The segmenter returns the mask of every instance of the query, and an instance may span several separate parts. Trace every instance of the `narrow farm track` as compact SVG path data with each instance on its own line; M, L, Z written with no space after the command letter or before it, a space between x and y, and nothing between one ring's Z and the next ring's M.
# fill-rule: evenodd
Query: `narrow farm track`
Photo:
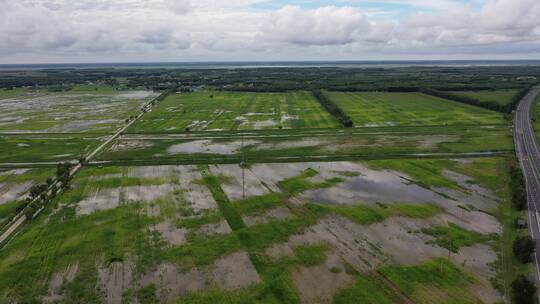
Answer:
M540 92L540 86L533 89L523 98L518 107L515 118L515 126L514 130L515 136L516 153L525 178L528 206L528 219L530 234L536 244L536 252L534 258L534 272L538 288L540 285L540 213L540 153L532 125L531 120L531 108L534 102L535 98Z
M151 100L142 106L138 115L137 115L95 149L88 154L84 159L84 163L89 162L106 147L121 135L131 126L141 118L144 114L152 109L154 102L155 104L170 92L165 92ZM0 249L10 240L13 235L27 220L27 218L25 214L26 208L17 214L1 233L0 238ZM78 163L69 171L69 176L72 177L83 168L82 163ZM52 189L55 185L61 191L63 185L59 180L57 182L50 186L47 192L48 196L52 194ZM34 217L42 211L45 208L43 207L37 211Z

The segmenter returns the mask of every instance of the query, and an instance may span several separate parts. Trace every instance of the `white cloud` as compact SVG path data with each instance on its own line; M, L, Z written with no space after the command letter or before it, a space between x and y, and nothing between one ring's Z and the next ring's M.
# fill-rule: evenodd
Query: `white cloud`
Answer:
M285 42L303 45L323 45L346 44L353 42L356 35L367 29L369 25L363 14L360 10L348 7L341 8L332 6L319 8L312 10L305 10L297 6L286 6L281 9L270 14L261 28L262 39L274 41Z
M401 18L389 13L385 19L384 9L328 6L312 9L289 5L275 10L254 10L251 5L271 0L195 0L0 0L0 63L58 61L108 61L215 60L322 59L411 58L418 55L422 58L477 54L501 55L510 54L533 57L540 55L540 0L488 0L479 7L448 0L425 1L415 0L382 0L386 3L403 3L420 9L417 13Z

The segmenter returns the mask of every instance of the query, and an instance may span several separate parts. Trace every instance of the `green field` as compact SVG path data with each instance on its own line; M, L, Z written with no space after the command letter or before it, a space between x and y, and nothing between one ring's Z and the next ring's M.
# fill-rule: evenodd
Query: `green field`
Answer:
M505 105L511 102L513 97L517 94L519 90L484 90L480 91L455 91L450 93L454 94L464 96L476 99L482 102L493 102L501 105Z
M90 151L98 145L103 139L101 135L63 134L43 134L37 135L23 134L17 135L0 135L0 163L29 163L52 162L60 162L70 160L76 160Z
M217 130L299 128L331 128L339 126L336 120L326 112L309 92L271 93L251 93L201 91L192 93L173 94L168 97L128 130L128 132L178 132L204 130Z
M370 132L358 129L345 132L335 129L312 131L291 131L287 130L265 131L252 131L247 135L229 132L221 133L198 133L187 137L174 134L127 134L121 137L108 149L98 156L98 160L127 161L137 161L151 163L165 162L170 163L236 163L244 155L246 161L252 163L274 161L341 160L379 158L399 155L413 157L415 153L449 153L494 152L513 153L513 143L510 131L506 127L480 128L473 126L454 129L446 127L440 129L422 128L414 128L410 130L380 130L380 132ZM242 139L245 143L242 150Z
M482 291L502 302L502 294L517 274L529 274L531 269L512 258L511 244L515 236L527 233L513 226L516 216L524 216L511 208L507 165L514 148L511 129L500 113L418 93L356 93L324 92L355 122L355 128L344 128L321 106L311 92L262 93L203 90L190 93L173 93L158 103L79 171L65 191L53 198L39 215L21 227L0 252L0 303L98 303L102 302L141 303L386 303L402 303L405 298L418 303L481 303ZM138 96L136 91L116 92L110 87L80 85L67 92L56 93L23 89L0 91L0 104L13 106L0 119L0 165L40 167L75 159L89 152L140 109L140 105L152 95ZM56 170L35 168L18 176L0 170L0 191L8 193L24 182L42 182ZM0 204L0 223L9 221L19 205L19 199ZM30 104L47 110L27 109Z
M86 168L76 176L70 189L55 199L40 217L24 227L16 238L0 251L0 296L9 301L38 302L45 297L56 295L64 302L100 302L115 294L125 301L170 302L163 294L172 287L179 288L192 284L201 284L197 291L183 291L171 299L185 303L248 303L254 299L262 303L336 302L347 303L357 298L362 303L399 303L399 298L405 295L420 303L446 303L443 299L453 299L453 303L478 303L474 288L477 274L468 272L460 265L438 258L407 266L394 264L390 260L373 272L365 272L343 260L332 242L296 243L289 241L317 230L307 229L339 216L352 219L358 229L376 229L372 224L396 217L426 221L445 210L429 205L378 204L372 207L334 207L322 210L311 204L290 204L291 198L302 200L302 192L332 187L358 175L351 173L343 174L341 178L324 178L325 174L310 167L296 175L275 182L281 191L237 201L230 200L224 190L232 177L214 173L209 166L159 166L155 167L118 167ZM468 161L415 161L416 165L429 168L433 175L442 175L445 168L477 173L471 183L503 188L502 180L490 176L504 158L481 158ZM228 268L228 280L241 282L255 273L258 279L231 289L220 287L219 280L223 259L243 253L245 259ZM316 287L314 297L302 289L304 280L343 280L338 287L320 299ZM288 217L249 224L248 217L259 217L276 208L287 209ZM276 245L291 247L291 254L275 256L268 251ZM213 225L225 220L232 229L222 232ZM361 250L372 250L378 256L382 251L374 243ZM358 246L358 240L345 238L346 246ZM61 277L58 287L49 283L53 277ZM174 236L184 230L185 238L180 240ZM427 186L440 186L437 182L425 181ZM113 278L117 278L125 284L117 287ZM214 207L199 209L212 201ZM310 270L317 274L317 279L310 275ZM194 191L199 195L185 195ZM125 273L117 269L131 269ZM409 231L413 235L421 232Z
M61 92L50 92L46 90L20 89L0 91L0 105L4 110L0 115L0 132L19 133L44 132L52 133L69 132L112 132L123 124L126 118L139 112L140 106L155 97L157 93L146 91L115 91L112 87L98 86L74 86L73 90Z
M382 269L381 272L402 290L408 296L416 303L426 304L433 303L460 303L464 304L468 303L472 304L481 303L481 300L471 293L467 288L470 284L474 284L476 280L448 261L443 259L437 259L420 265L410 266L387 267Z
M504 122L502 114L488 110L419 93L402 93L368 92L349 93L335 92L326 92L325 94L339 106L353 120L355 127L394 126L431 125L445 125L500 124Z

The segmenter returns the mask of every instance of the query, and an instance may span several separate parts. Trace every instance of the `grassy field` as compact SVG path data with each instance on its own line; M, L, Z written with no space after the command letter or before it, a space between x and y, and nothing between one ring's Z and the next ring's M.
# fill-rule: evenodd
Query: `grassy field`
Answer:
M79 172L68 189L49 203L41 215L22 228L13 240L0 250L0 302L31 303L54 299L62 303L119 301L146 303L396 303L407 297L418 303L480 303L476 288L490 280L502 291L517 274L531 271L510 257L512 237L525 233L512 226L517 213L510 208L505 156L514 152L511 132L499 113L416 93L327 93L355 121L356 129L342 129L309 92L255 93L203 91L169 95L95 159L103 162L90 164ZM0 91L0 103L18 106L30 103L55 105L41 115L18 108L16 115L22 119L13 127L0 115L0 131L24 130L51 131L58 127L73 133L0 135L0 162L49 162L75 159L97 145L122 120L136 112L144 98L119 98L111 88L83 85L62 93L20 90ZM55 169L35 169L22 175L0 175L0 186L46 179ZM81 121L100 120L99 124L90 123L70 127L75 109L83 107ZM17 201L0 205L0 220L14 213ZM497 152L501 155L471 158L471 152ZM460 262L471 258L486 259L486 265ZM325 196L337 197L336 201L324 201ZM413 201L402 200L401 196L414 197ZM497 221L503 225L499 235Z
M146 91L114 91L112 87L76 86L73 90L62 92L49 92L45 90L20 89L0 91L0 104L6 110L0 113L0 132L48 132L52 133L65 132L111 132L121 126L129 116L138 113L140 106L158 94Z
M409 266L386 267L380 270L387 278L395 284L408 296L416 303L428 304L429 303L481 303L480 299L467 290L467 286L474 283L474 279L469 275L448 261L440 258L420 265Z
M41 134L43 135L20 134L18 135L0 135L0 163L28 163L51 162L58 162L77 159L82 155L98 145L102 141L103 137L99 135L63 134L52 135Z
M70 189L54 200L39 218L22 229L19 236L0 252L0 296L6 299L16 299L20 302L35 301L51 293L49 282L54 275L68 272L75 267L75 273L69 281L65 277L60 285L62 301L99 302L116 289L107 276L122 277L126 285L120 287L124 300L166 302L163 293L169 281L183 282L185 273L213 273L223 259L245 251L249 259L235 267L248 267L228 278L235 281L254 271L260 279L233 289L220 288L210 276L205 287L197 291L183 293L173 299L188 303L221 303L258 301L262 303L299 303L310 299L302 288L302 272L317 271L322 277L347 280L324 301L338 303L347 303L360 296L361 303L397 303L397 291L380 285L390 284L417 303L445 303L443 299L454 299L456 303L476 303L478 299L472 291L457 292L476 284L475 274L466 272L462 267L438 258L410 266L390 264L377 269L390 283L371 273L362 272L340 259L335 263L336 250L331 243L290 243L291 237L301 238L304 233L329 218L342 217L369 229L375 224L396 217L426 221L446 211L435 205L379 204L372 206L335 206L289 202L302 200L302 192L330 188L361 175L353 172L334 173L341 177L328 177L329 171L319 172L311 167L275 182L278 191L241 200L230 200L223 186L231 183L231 176L216 173L208 166L119 167L86 168L76 177ZM503 181L494 174L503 158L479 158L470 161L418 160L401 166L401 161L374 162L370 165L410 172L414 166L432 174L421 182L428 187L452 186L451 181L442 182L444 168L464 173L474 173L472 183L499 190ZM441 240L430 245L446 247L449 238L463 247L485 240L478 235L453 226L451 231L443 227L433 231ZM288 210L288 217L249 224L248 217L259 217L279 208ZM270 255L268 249L286 245L291 247L291 255L277 256ZM176 274L170 279L171 272L166 272L153 278L150 274L157 273L166 265ZM121 266L132 268L132 276L122 272L109 272ZM219 222L227 222L230 230L219 232ZM215 201L214 207L200 210L198 206L206 206L209 201ZM174 236L185 232L185 239L179 240ZM197 283L199 279L196 275L189 280ZM264 187L271 187L268 180Z
M512 152L513 144L510 131L504 126L492 128L483 128L471 127L465 130L461 128L454 131L449 126L436 135L430 130L424 135L421 130L415 130L409 133L396 133L386 130L379 132L344 131L331 129L326 131L300 131L280 130L279 132L253 131L243 137L241 133L230 133L194 134L188 137L184 136L152 134L142 135L128 134L121 137L106 151L97 158L101 160L126 161L160 161L186 163L238 162L243 152L247 162L284 161L302 161L310 159L330 160L349 159L382 158L386 156L419 153L459 153L500 151ZM242 150L242 136L244 141L244 147Z
M309 92L271 93L250 93L201 91L193 93L174 94L168 97L137 123L130 128L127 132L178 132L202 130L222 130L280 128L329 128L338 127L337 121L325 111Z
M501 105L505 105L511 102L513 97L517 94L519 90L485 90L481 91L456 91L451 93L476 99L482 102L493 102Z
M418 93L396 93L374 92L344 93L338 92L326 92L325 94L339 106L345 113L351 117L356 127L371 126L396 126L429 125L492 124L498 124L503 123L502 114L476 107Z

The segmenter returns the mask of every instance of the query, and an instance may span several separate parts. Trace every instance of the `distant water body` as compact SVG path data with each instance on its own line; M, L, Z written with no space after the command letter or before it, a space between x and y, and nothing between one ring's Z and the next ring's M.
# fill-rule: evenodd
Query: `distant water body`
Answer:
M251 62L166 62L144 63L87 63L55 64L0 64L0 70L31 70L54 69L98 69L111 68L124 69L128 68L137 69L242 69L265 68L329 68L333 67L344 68L389 68L402 67L425 66L458 67L481 66L540 66L540 60L456 60L452 61L291 61L259 62L255 61Z

